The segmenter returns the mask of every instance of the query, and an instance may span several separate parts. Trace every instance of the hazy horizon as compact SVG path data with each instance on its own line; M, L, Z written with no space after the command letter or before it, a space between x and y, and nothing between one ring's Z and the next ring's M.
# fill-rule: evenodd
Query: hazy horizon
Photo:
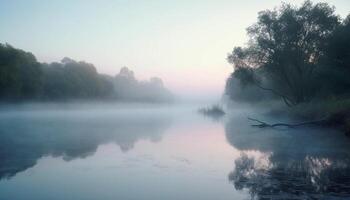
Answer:
M188 97L205 97L218 98L223 92L226 79L232 71L232 67L226 60L226 56L235 46L244 45L247 40L246 28L255 22L259 11L272 8L281 4L279 0L267 1L219 1L152 1L93 1L52 1L48 2L36 1L8 1L0 0L0 24L2 28L0 35L0 42L8 43L16 47L33 53L40 62L54 62L59 61L64 57L68 57L78 60L82 60L94 64L100 73L115 75L124 65L133 70L138 79L144 80L154 76L162 78L166 86L177 95ZM350 4L345 0L329 0L328 4L336 6L336 13L344 18L350 9ZM300 5L303 0L285 2Z

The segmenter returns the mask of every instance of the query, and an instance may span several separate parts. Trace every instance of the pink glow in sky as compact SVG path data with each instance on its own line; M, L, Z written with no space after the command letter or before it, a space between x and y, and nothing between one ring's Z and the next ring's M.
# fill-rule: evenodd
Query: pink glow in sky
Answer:
M172 1L168 0L142 1L109 0L95 1L78 0L74 1L64 0L43 1L37 0L30 1L0 0L0 22L1 28L0 41L31 52L42 62L60 61L65 56L78 60L83 60L94 64L99 72L113 75L119 72L121 67L126 66L133 70L139 79L147 79L153 76L162 78L166 86L179 96L210 96L219 98L223 92L226 79L232 71L232 67L226 62L226 56L236 46L244 45L247 41L246 28L256 21L257 13L262 10L271 9L281 4L281 0L271 0L267 1L255 0L238 1L232 0L222 0L218 1L210 0L186 0ZM336 6L336 12L345 17L350 9L349 0L327 0L330 4ZM301 4L302 0L288 1L294 4Z

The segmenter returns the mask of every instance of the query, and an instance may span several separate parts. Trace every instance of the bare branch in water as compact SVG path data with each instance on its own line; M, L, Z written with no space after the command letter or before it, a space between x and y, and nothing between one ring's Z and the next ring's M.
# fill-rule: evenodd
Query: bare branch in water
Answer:
M317 120L305 122L293 124L283 123L278 123L270 124L254 118L248 117L248 120L260 123L258 124L253 124L252 126L261 128L270 127L272 128L277 127L283 127L294 128L299 126L314 125L323 125L329 121L326 119Z

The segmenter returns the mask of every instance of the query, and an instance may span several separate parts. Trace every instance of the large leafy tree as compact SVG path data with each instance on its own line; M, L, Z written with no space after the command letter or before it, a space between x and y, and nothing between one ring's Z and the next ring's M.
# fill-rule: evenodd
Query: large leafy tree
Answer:
M236 47L231 54L228 55L228 62L234 65L235 70L233 75L244 84L252 84L263 90L268 91L283 99L286 104L290 106L311 100L315 91L318 68L325 52L327 41L333 32L340 24L340 19L334 12L334 8L325 3L320 3L314 4L309 1L305 1L300 7L295 7L289 4L284 4L277 9L263 11L259 13L258 22L251 26L247 29L250 39L246 47Z

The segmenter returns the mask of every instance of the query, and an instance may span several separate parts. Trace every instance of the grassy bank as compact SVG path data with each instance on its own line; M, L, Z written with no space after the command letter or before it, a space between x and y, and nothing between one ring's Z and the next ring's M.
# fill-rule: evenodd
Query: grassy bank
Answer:
M346 135L350 136L350 98L339 100L326 100L301 104L299 105L287 108L287 112L291 117L304 120L310 120L327 119L327 123L325 123L325 126L330 126L338 128L343 131L344 131Z

